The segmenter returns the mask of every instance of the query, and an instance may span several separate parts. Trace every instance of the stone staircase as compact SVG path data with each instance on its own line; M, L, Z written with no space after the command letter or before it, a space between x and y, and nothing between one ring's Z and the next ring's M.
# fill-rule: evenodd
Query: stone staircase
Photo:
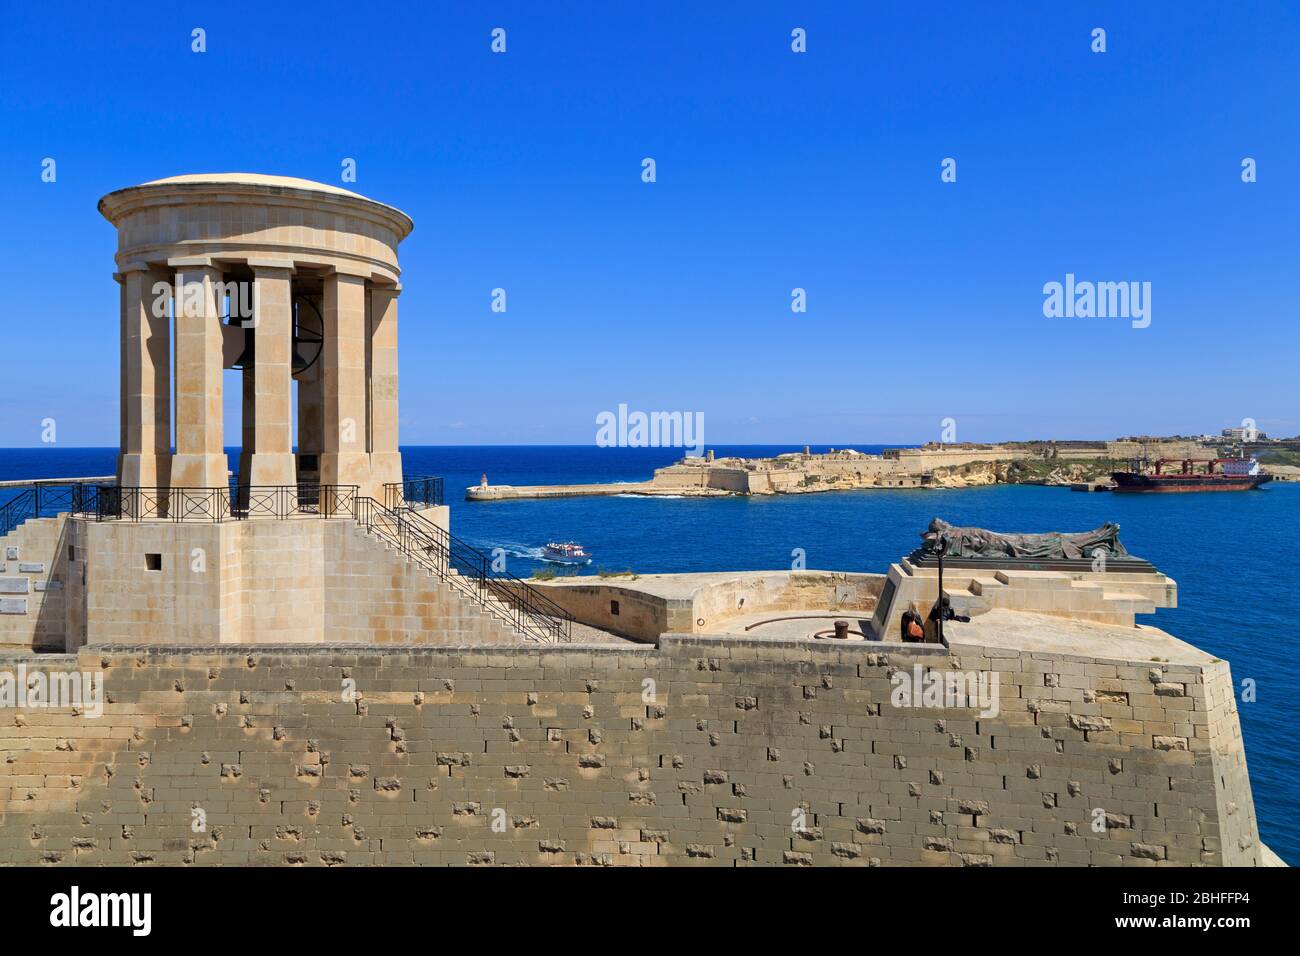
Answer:
M571 639L573 618L570 614L541 592L512 575L492 572L489 558L423 516L418 510L407 508L391 509L369 498L359 498L356 510L357 524L408 562L416 564L459 600L491 616L503 629L503 638L537 643L568 643Z
M1135 614L1154 613L1157 608L1176 606L1176 590L1172 582L1162 574L1100 572L1076 573L1071 572L995 570L972 574L967 568L946 571L943 592L956 614L974 617L994 608L1004 608L1106 623L1133 624Z

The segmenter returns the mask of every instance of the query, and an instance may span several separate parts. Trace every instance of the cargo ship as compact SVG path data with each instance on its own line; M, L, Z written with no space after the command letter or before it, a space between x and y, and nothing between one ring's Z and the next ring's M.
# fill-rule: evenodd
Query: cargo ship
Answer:
M1224 491L1243 491L1255 489L1272 479L1261 471L1258 462L1252 458L1230 458L1226 459L1162 459L1155 461L1152 471L1143 471L1136 463L1133 471L1111 473L1115 492L1168 493L1173 492ZM1178 465L1178 471L1165 470L1168 465ZM1204 466L1198 472L1197 465Z

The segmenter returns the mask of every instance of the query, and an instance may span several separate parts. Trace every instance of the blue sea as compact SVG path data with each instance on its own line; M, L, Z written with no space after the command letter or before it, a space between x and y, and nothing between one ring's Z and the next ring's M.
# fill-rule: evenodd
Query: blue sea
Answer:
M540 565L540 549L549 539L577 540L595 556L587 572L630 569L640 573L790 568L794 549L804 550L807 568L884 573L888 564L913 550L931 518L1007 531L1083 531L1116 520L1126 547L1178 581L1180 606L1145 619L1229 662L1239 689L1239 706L1262 839L1289 864L1300 865L1300 818L1290 806L1300 790L1300 758L1291 743L1291 720L1297 709L1291 693L1300 686L1300 657L1285 645L1300 620L1300 552L1288 536L1300 514L1300 484L1271 484L1251 493L1130 496L1073 493L1063 488L1000 486L959 490L878 490L744 499L607 497L477 503L465 501L463 491L485 473L493 484L641 481L681 456L676 449L621 449L586 446L419 446L403 448L405 474L444 476L453 533L484 550L504 548L511 572L524 578ZM0 450L0 480L112 474L117 450L49 448ZM717 455L760 456L798 450L795 446L716 446ZM1246 678L1255 681L1257 700L1242 703L1239 688ZM879 445L844 443L863 452L879 452Z

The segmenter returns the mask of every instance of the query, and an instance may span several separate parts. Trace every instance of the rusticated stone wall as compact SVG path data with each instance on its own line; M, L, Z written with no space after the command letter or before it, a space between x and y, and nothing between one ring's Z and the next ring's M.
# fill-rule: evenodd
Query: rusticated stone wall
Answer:
M101 671L108 701L98 719L62 711L0 709L0 862L57 865L239 864L974 865L1139 865L1255 863L1261 858L1227 665L1181 666L1028 653L996 647L864 646L666 636L660 646L578 646L498 648L218 647L87 648L74 656L0 658L0 674L18 666ZM996 671L1000 684L1000 713L894 707L890 675L915 666Z

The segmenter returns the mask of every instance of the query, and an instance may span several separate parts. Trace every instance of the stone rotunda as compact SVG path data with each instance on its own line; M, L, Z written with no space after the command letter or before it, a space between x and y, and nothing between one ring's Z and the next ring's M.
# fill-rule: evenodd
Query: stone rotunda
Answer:
M397 247L414 226L402 211L343 189L295 178L242 173L179 175L112 192L99 201L99 210L119 230L115 277L121 285L121 448L117 476L121 488L180 489L222 488L229 482L224 444L242 445L237 484L247 486L291 486L303 481L326 486L357 486L361 495L382 499L384 485L401 481L397 401L397 301L401 290ZM242 369L242 436L228 436L223 431L223 369ZM297 452L291 423L294 382L297 386Z

